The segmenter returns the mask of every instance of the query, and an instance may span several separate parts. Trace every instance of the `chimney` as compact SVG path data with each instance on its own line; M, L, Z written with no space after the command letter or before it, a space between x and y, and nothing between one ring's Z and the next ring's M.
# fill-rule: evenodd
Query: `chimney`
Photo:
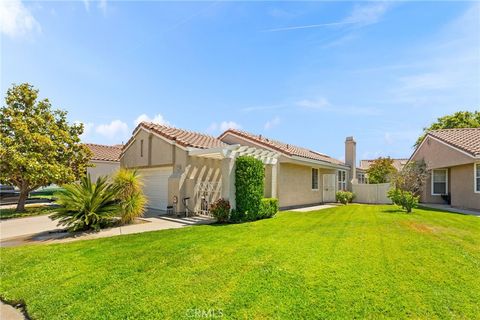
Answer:
M356 143L353 137L351 136L346 138L345 143L345 162L349 167L350 165L351 169L349 173L349 177L347 180L347 188L352 191L351 184L353 183L357 183L356 168Z

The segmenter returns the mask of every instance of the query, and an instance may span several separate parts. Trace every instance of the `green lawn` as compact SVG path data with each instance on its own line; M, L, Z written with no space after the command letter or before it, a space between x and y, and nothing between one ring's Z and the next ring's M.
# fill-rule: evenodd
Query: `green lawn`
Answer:
M16 213L15 208L5 209L0 209L0 220L3 219L8 219L24 217L41 215L46 214L50 214L54 212L55 212L56 208L55 206L48 206L44 204L35 204L33 205L27 205L26 207L26 211L24 212L17 212Z
M207 314L231 318L311 318L315 319L328 318L454 318L473 319L479 317L480 269L480 218L420 209L409 215L402 213L392 206L372 206L350 205L309 213L284 212L272 219L235 225L202 226L62 244L1 249L1 273L0 296L11 301L24 301L33 319L138 319L193 318Z

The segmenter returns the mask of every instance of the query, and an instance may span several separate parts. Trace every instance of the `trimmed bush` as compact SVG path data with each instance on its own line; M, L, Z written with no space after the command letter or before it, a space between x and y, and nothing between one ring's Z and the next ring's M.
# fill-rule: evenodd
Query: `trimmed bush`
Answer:
M387 196L391 199L394 204L402 207L407 213L411 213L413 209L417 207L418 205L419 200L419 196L415 196L412 192L408 191L404 191L400 189L396 188L391 188L393 189L390 189Z
M211 214L216 218L218 222L224 223L228 221L229 219L230 207L231 209L229 201L222 198L220 198L212 204L211 203L210 210Z
M337 202L339 202L345 205L352 202L355 197L355 194L351 192L347 191L338 191L336 194L336 198Z
M279 207L278 203L278 199L274 198L263 198L261 201L260 209L258 217L259 219L270 218L274 216L278 211Z
M245 215L246 220L254 220L259 213L264 191L264 176L265 176L263 163L261 161L250 156L241 156L236 159L235 181L236 195L236 209L239 215Z

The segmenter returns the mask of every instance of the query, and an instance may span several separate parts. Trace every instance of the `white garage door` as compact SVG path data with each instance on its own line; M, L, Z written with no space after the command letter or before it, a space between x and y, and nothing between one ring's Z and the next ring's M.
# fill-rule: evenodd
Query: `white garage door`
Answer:
M168 203L168 179L172 173L172 167L168 167L166 168L160 168L142 169L138 170L139 174L142 176L144 185L143 189L144 193L148 200L147 207L155 209L166 210Z

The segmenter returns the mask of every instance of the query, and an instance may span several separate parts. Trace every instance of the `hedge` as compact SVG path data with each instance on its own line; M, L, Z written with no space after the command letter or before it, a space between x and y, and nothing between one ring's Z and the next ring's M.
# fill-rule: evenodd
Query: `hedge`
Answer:
M263 198L261 201L260 209L259 214L259 219L270 218L274 216L278 211L279 207L278 203L278 199L274 198Z
M260 211L261 202L264 192L264 175L265 177L263 162L250 156L241 156L236 159L235 181L236 195L236 208L239 216L245 216L245 220L255 220Z

